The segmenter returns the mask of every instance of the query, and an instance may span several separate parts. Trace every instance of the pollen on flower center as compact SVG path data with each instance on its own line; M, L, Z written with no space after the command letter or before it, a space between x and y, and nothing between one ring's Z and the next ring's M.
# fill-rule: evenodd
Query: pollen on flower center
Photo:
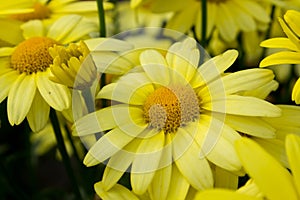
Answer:
M34 11L30 13L25 13L12 15L11 18L22 21L26 22L27 21L35 19L45 19L49 17L51 13L51 12L47 6L37 2L38 3L35 3L33 7Z
M39 71L45 71L53 61L53 59L50 55L48 49L50 47L58 43L54 40L46 37L34 37L24 41L18 45L13 53L12 52L11 59L11 67L21 73L25 73L30 74L35 73Z
M160 130L164 130L165 133L175 133L180 126L184 126L189 122L193 121L199 117L199 106L198 99L193 89L187 86L180 86L176 85L178 86L161 87L155 90L152 94L148 96L144 105L145 118L151 127L156 128Z

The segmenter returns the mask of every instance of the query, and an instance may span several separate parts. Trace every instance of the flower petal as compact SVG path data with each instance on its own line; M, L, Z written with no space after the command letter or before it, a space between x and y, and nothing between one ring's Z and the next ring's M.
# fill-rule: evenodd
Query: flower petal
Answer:
M246 138L242 138L242 139L236 142L236 146L237 152L241 160L246 171L249 175L255 182L267 198L275 200L280 200L288 198L290 200L294 200L298 199L296 190L294 186L291 174L283 167L271 156L266 152L257 144L250 139Z
M261 61L259 66L262 67L271 66L269 65L287 64L300 64L300 58L299 60L300 53L298 52L285 51L281 51L268 56Z
M291 29L297 36L298 38L300 35L300 30L299 23L298 23L300 20L300 15L298 11L292 10L288 10L284 15L284 19L288 25Z
M44 27L42 21L38 20L32 20L27 22L22 25L21 24L21 29L23 29L23 35L25 39L28 39L33 37L44 36Z
M141 195L145 193L149 186L154 176L159 164L163 150L164 141L165 136L163 130L157 134L149 138L143 139L137 150L137 154L136 154L132 164L131 175L131 182L133 191L137 194Z
M215 182L214 187L217 188L224 188L236 190L238 187L239 176L231 172L219 167L216 167L214 171L215 171L214 175L215 179Z
M291 171L292 171L294 182L298 192L298 196L300 196L300 170L299 165L300 167L300 161L299 157L300 153L300 137L293 134L289 134L286 138L285 143L286 151L288 158L290 166Z
M117 101L130 104L137 105L143 105L146 99L154 90L154 88L152 84L148 78L146 77L144 73L131 73L127 75L122 77L117 83L112 83L102 88L97 96L97 98L103 98Z
M205 103L202 107L209 110L223 112L225 107L225 113L239 115L252 116L273 117L277 117L281 115L281 109L274 105L266 101L257 98L245 96L234 95L230 95L230 96L225 97L225 99L217 99L210 102Z
M13 70L10 71L4 74L0 75L0 83L1 81L0 88L0 102L2 102L8 95L10 89L13 84L17 79L19 75L19 73L17 71Z
M300 104L300 79L299 77L294 85L292 92L292 100L296 102L296 104Z
M190 184L178 169L175 164L172 164L172 171L170 185L168 192L167 199L185 199L186 196L188 192Z
M48 31L47 36L59 42L65 38L75 26L79 23L82 18L81 16L77 15L67 15L60 18L53 24L51 26Z
M173 157L176 164L179 170L194 188L198 189L203 189L213 187L213 181L212 172L206 158L200 158L199 153L200 155L200 148L191 136L198 131L197 127L196 122L190 124L183 128L179 128L176 135L173 139Z
M38 71L36 80L39 91L44 99L50 106L59 111L61 111L68 108L70 105L71 96L69 91L67 87L66 86L55 83L49 80L49 76L50 70L49 68L46 72L39 72Z
M39 92L36 92L33 100L32 105L28 113L27 118L30 127L32 131L37 132L39 131L45 127L47 123L49 118L50 108L49 106L42 97Z
M138 200L140 199L136 196L130 191L125 187L119 184L116 184L114 187L107 191L105 190L105 186L103 182L97 182L94 186L94 188L96 192L99 197L105 200L110 200L123 199Z
M249 196L244 194L238 193L234 191L222 189L211 189L203 191L200 192L196 195L194 200L204 200L202 199L209 200L215 200L219 199L226 200L258 200L261 198L252 197L254 196Z
M7 109L9 122L12 125L16 124L17 125L21 123L24 119L28 113L32 104L35 94L36 91L35 74L29 75L24 74L26 73L22 73L15 81L11 87L8 96Z
M298 49L297 47L290 39L282 37L276 37L278 38L274 38L268 39L260 43L260 46L270 48L281 48L288 49L292 51L298 51Z
M107 133L98 140L89 150L83 161L85 165L90 166L92 166L104 161L113 155L120 150L131 141L144 130L145 130L146 126L139 126L135 124L129 123L128 126L132 128L131 130L131 134L129 135L130 134L124 132L119 128L118 127L114 129Z

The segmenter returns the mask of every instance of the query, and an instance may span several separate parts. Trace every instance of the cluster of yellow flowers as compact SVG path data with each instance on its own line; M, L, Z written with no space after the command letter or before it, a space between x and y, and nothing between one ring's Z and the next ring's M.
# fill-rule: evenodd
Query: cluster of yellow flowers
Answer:
M63 160L73 187L73 194L78 199L100 198L106 200L125 199L157 200L174 199L182 200L189 199L265 199L272 200L291 199L300 200L300 106L300 78L300 67L300 11L300 2L291 0L141 0L122 1L44 0L3 1L0 6L0 23L3 27L0 31L0 103L5 105L7 120L11 126L18 126L26 121L30 131L30 142L37 155L47 152L53 145L57 145L59 159ZM93 177L94 190L91 195L82 186L86 183L79 183L70 162L73 153L86 170L95 165L104 167L97 171L101 176Z

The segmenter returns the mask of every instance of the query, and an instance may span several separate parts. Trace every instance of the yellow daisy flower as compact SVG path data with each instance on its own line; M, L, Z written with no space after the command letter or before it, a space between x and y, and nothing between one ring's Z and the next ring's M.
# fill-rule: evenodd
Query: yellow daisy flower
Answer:
M271 4L267 1L263 2L255 0L246 0L242 1L234 0L207 0L207 21L206 38L210 37L214 29L218 29L221 38L228 42L235 40L239 32L245 32L257 30L261 28L261 24L268 24L270 20L267 10L265 8L265 4ZM131 0L131 7L133 8L144 7L156 13L165 12L175 12L171 19L167 23L166 28L177 30L181 32L186 33L194 26L197 38L201 41L202 23L202 5L200 0L190 0L186 1L176 0L150 0L152 1L144 0Z
M233 146L234 142L242 136L224 120L226 115L232 116L231 120L236 121L237 127L243 127L246 133L252 133L252 129L237 121L250 117L254 121L259 121L260 117L273 117L280 116L281 110L277 107L259 98L239 94L261 87L273 80L274 76L271 70L251 69L229 74L223 73L234 62L238 55L237 51L232 50L208 60L199 67L200 57L200 52L194 39L188 38L184 41L175 43L165 53L149 48L138 54L138 64L134 68L123 74L114 82L105 86L96 97L112 100L112 106L100 110L87 115L75 122L74 133L82 137L100 132L107 131L90 149L84 160L85 165L92 166L109 159L102 180L107 191L114 186L126 170L130 167L132 189L135 194L142 195L149 189L150 195L163 199L174 195L183 200L191 187L200 190L213 187L213 177L210 165L212 163L231 172L241 173L241 165ZM115 62L108 66L107 71L121 72L120 67ZM275 137L274 130L264 135L252 134L257 137L270 138ZM123 61L127 57L122 56ZM133 55L129 54L134 61Z
M5 16L22 21L27 21L35 19L45 20L50 18L54 20L64 15L71 14L78 14L88 16L92 15L97 16L97 8L96 1L62 0L53 0L49 1L45 0L22 0L18 1L5 1L1 3L0 8L0 15ZM107 2L104 2L104 9L112 9L113 5Z
M300 200L300 161L299 157L300 151L300 137L293 134L291 134L286 137L285 143L286 151L290 165L291 173L277 162L277 161L254 142L247 138L243 138L236 142L236 146L237 152L246 171L253 180L255 184L264 196L264 198L247 194L234 192L229 190L222 190L218 189L201 192L197 195L196 200L205 199L209 200L216 199L227 199L233 200L238 199L245 200L243 199L256 200L262 199L277 200L285 199L294 200Z
M43 128L48 120L50 108L51 107L59 111L62 111L70 106L70 94L68 88L62 85L56 84L48 79L51 73L49 68L53 61L48 49L56 44L68 44L69 42L76 41L86 36L91 31L95 31L97 27L91 24L87 25L81 16L75 15L69 15L61 18L54 23L50 28L46 28L41 21L35 20L25 23L21 26L24 39L21 43L14 47L6 47L0 48L0 78L1 82L0 91L0 103L7 97L7 108L8 118L11 125L20 124L26 117L32 130L37 131Z
M300 27L298 23L300 22L300 12L292 10L288 10L285 14L283 19L279 18L280 24L287 37L281 37L273 38L266 40L261 43L261 46L269 48L273 48L284 49L281 51L270 55L263 59L260 63L260 67L264 67L272 65L283 64L300 64L300 58L299 60L300 52L300 45L299 41L300 31ZM293 88L292 95L292 100L299 104L300 102L300 79L298 79Z

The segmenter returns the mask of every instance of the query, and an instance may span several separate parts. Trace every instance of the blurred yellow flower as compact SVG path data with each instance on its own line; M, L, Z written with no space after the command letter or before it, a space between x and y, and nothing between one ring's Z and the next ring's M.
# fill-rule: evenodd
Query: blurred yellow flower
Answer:
M260 63L260 67L264 67L272 65L283 64L300 64L300 42L299 38L300 34L300 12L292 10L288 10L285 14L283 19L279 18L280 24L287 37L281 37L273 38L266 40L261 43L261 46L269 48L273 48L284 49L281 51L273 54L266 57ZM300 102L300 80L299 77L293 88L292 95L292 100L299 104Z
M7 16L11 18L26 22L27 21L35 19L43 20L50 19L55 20L63 15L72 14L78 14L88 16L94 15L96 18L97 14L97 8L96 1L91 1L69 0L53 0L49 1L45 0L20 0L18 1L5 1L1 2L0 9L0 16ZM104 2L104 9L112 9L113 5L108 2Z
M200 53L195 40L188 38L181 42L174 43L166 52L162 53L154 49L147 49L138 54L139 63L132 69L123 74L114 82L105 86L99 93L97 97L111 100L119 103L87 115L75 122L74 133L82 137L103 131L109 131L90 148L84 160L86 166L92 166L109 159L102 179L106 191L112 188L130 165L132 190L135 194L142 195L149 189L150 196L163 199L175 196L179 199L184 199L191 187L200 190L213 187L213 177L210 165L212 163L231 172L241 173L241 164L234 149L233 143L242 136L229 124L233 124L240 130L255 137L270 138L275 137L274 129L262 126L265 123L260 123L260 117L277 117L281 115L281 109L261 99L251 96L239 95L263 86L273 80L274 76L271 70L251 69L227 74L223 72L233 64L238 55L236 50L228 50L223 54L208 60L199 67ZM268 132L261 135L245 123L248 116L253 124L258 123ZM107 71L118 72L122 66L118 66L115 62L108 66ZM184 189L179 190L180 184ZM240 118L243 122L239 123Z
M270 5L269 1L246 0L242 1L234 0L207 0L207 18L206 39L210 37L214 29L217 29L222 39L228 42L235 40L239 32L245 32L257 30L266 25L270 22L270 18L266 9L265 6ZM178 0L131 0L131 7L134 8L143 7L149 9L154 13L169 12L174 12L174 14L167 23L166 28L172 29L186 33L194 26L195 32L198 39L201 40L202 24L202 4L200 0L190 0L186 1Z
M262 200L260 199L279 200L285 199L294 200L300 200L300 161L299 157L300 151L300 137L293 134L291 134L286 137L285 143L286 153L287 153L290 166L291 174L287 169L282 166L270 155L254 142L247 138L243 138L236 142L236 146L237 152L246 171L253 180L255 184L264 196L252 196L251 193L245 194L241 192L233 192L235 191L217 189L213 190L209 190L201 192L197 195L196 200L201 199L211 200L214 199L243 200L247 199L252 200Z
M1 82L0 91L0 103L7 97L7 108L8 118L11 125L20 124L26 117L32 130L35 131L41 130L46 124L48 120L50 107L60 111L64 110L70 106L70 94L68 88L62 85L53 82L49 80L50 73L50 66L53 61L48 49L57 44L67 44L70 42L77 41L82 38L86 37L89 32L96 30L96 26L92 24L86 24L82 17L77 15L69 15L63 17L58 20L48 29L44 26L42 22L38 20L33 20L25 23L21 26L24 39L21 43L14 47L6 47L0 48L0 78ZM1 29L1 32L7 32L9 35L9 30Z

